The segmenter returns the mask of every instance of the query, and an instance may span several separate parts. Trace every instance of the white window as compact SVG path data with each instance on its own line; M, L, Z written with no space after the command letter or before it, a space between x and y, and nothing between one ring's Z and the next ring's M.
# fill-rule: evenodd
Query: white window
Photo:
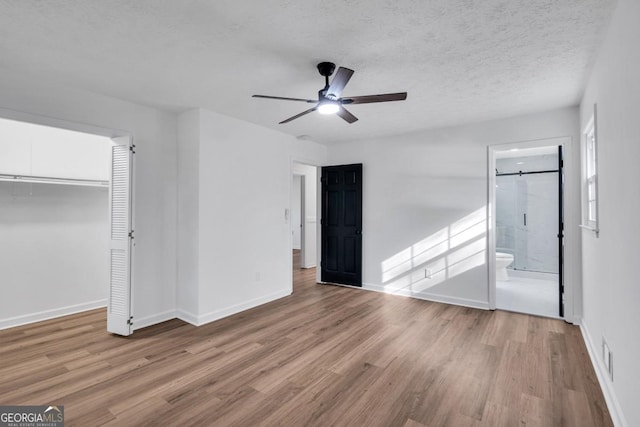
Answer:
M582 172L583 180L583 227L598 233L598 199L597 146L596 107L594 104L594 113L585 130L583 136L583 168Z

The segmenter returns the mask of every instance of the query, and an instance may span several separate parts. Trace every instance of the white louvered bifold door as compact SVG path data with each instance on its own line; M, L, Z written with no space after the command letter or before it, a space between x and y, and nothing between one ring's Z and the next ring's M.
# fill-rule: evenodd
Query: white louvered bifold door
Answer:
M111 150L111 174L109 198L110 216L110 242L109 253L110 275L110 285L108 303L107 328L109 332L125 336L131 334L131 324L130 320L131 312L131 250L132 238L131 215L131 188L132 160L131 141L130 137L121 137L112 139Z

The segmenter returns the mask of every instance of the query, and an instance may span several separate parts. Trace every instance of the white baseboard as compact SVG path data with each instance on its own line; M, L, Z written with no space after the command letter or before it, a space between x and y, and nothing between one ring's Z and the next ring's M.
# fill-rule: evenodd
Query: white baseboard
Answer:
M425 292L416 293L406 289L386 289L383 285L367 284L363 284L363 288L353 287L355 288L390 294L414 298L429 301L455 305L473 308L488 310L490 309L488 301L483 301L449 296L445 296L437 294L433 294Z
M19 326L41 321L48 320L85 311L91 310L99 308L103 308L107 306L107 300L105 299L52 309L39 312L22 315L0 320L0 330Z
M175 317L186 322L191 324L195 326L198 326L198 316L192 313L180 309L175 311Z
M284 297L291 295L291 287L265 296L252 299L223 309L217 310L198 316L197 317L197 323L194 323L181 317L182 319L198 326L200 326L232 315L255 307L275 300Z
M291 288L287 288L271 294L253 299L227 308L210 312L199 316L183 310L170 310L138 319L134 317L133 331L137 330L176 318L182 320L195 326L199 326L275 300L286 296L291 295ZM33 313L0 320L0 330L51 319L94 309L107 307L107 300L101 300Z
M628 425L624 416L611 382L602 358L598 356L602 353L600 347L596 345L583 319L580 323L580 329L584 340L601 389L602 389L606 404L611 416L614 426L619 427L627 427Z
M169 310L164 312L144 317L139 319L134 316L133 323L133 331L137 330L160 323L173 319L177 317L175 310Z

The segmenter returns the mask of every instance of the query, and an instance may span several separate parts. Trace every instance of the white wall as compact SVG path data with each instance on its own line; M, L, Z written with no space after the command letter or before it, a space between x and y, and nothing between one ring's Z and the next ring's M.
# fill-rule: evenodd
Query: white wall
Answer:
M601 49L581 104L581 129L585 128L596 102L598 107L597 128L598 147L599 237L587 230L583 231L583 267L584 309L583 332L591 348L609 406L620 425L640 426L640 406L637 401L640 394L640 312L638 306L640 295L637 262L640 257L640 223L637 216L640 211L640 170L637 165L640 160L640 52L636 46L640 36L640 27L637 22L640 15L640 2L633 0L620 0L611 20L609 31ZM604 336L613 354L614 378L612 383L607 377L602 362L601 341Z
M86 187L63 185L0 182L0 264L2 297L0 301L0 329L89 309L106 306L109 282L108 257L108 189L100 187Z
M318 184L317 177L317 167L296 162L293 162L292 168L294 173L305 177L305 228L305 248L301 263L302 268L309 268L316 267L317 241L317 188Z
M439 301L488 308L489 287L486 260L487 145L566 136L576 137L578 126L577 108L566 108L543 113L374 140L358 141L329 147L328 164L363 163L363 287ZM576 206L579 188L575 173L576 152L567 154L567 193L567 203ZM568 267L567 282L575 283L579 256L570 246L567 262ZM569 243L576 244L578 238L570 233L567 237ZM425 267L431 270L431 279L425 279ZM577 225L578 217L569 218Z
M301 183L302 179L300 175L294 175L293 177L291 193L291 217L292 239L292 245L293 249L301 249L301 241L302 221L301 214L302 216Z
M176 284L176 177L177 165L176 158L177 122L174 114L81 90L61 86L52 82L35 81L2 70L0 76L0 117L17 119L110 136L131 134L137 149L134 184L135 200L134 204L136 241L133 270L133 301L134 329L173 317L175 313Z
M179 144L180 176L185 168L196 168L198 172L197 214L182 211L196 208L196 203L180 207L179 229L193 227L182 223L198 218L197 233L199 237L197 255L197 290L188 291L199 295L197 312L192 312L178 305L178 314L185 320L195 324L203 324L290 294L292 290L290 223L285 218L285 209L290 209L291 175L291 158L306 158L321 165L325 158L325 147L309 141L302 141L288 135L205 110L198 110L182 114L179 119L181 129L197 119L199 126L199 137L197 155L185 153L182 139ZM193 150L188 143L186 150Z
M178 316L188 318L191 313L198 313L198 290L199 258L198 254L199 242L199 167L200 115L198 110L192 110L181 115L178 124L178 137L181 144L177 154L178 162L178 235L177 269L178 275L176 294L176 305L179 309ZM196 322L192 318L190 322Z

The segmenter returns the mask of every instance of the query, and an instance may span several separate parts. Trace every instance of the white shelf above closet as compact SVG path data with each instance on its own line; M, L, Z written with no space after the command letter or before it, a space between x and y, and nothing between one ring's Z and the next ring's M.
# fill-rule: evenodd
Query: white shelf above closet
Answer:
M110 178L110 150L111 142L109 138L61 129L8 120L0 119L0 181L93 186L107 186Z

